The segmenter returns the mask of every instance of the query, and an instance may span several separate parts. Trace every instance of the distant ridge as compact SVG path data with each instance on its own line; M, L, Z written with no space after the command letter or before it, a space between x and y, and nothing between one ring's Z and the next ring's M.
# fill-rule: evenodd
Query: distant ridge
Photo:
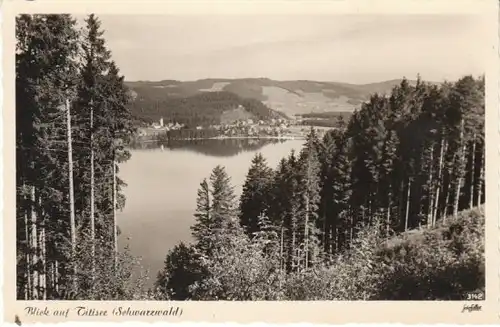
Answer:
M202 93L223 91L233 93L240 97L258 100L270 108L290 116L307 113L330 112L351 112L360 106L362 102L367 101L372 93L388 94L393 87L401 83L402 79L396 79L365 84L355 84L338 82L303 80L290 80L280 81L262 77L263 78L242 78L238 79L216 78L210 78L191 81L164 80L160 81L130 81L126 82L135 97L157 101L166 100L170 98L187 98ZM408 80L411 84L415 84L416 80ZM440 83L431 82L435 85Z
M194 81L163 80L159 81L131 81L125 82L130 89L133 100L131 106L133 114L140 120L150 123L159 119L175 120L189 125L196 124L218 123L224 121L229 117L233 119L266 119L280 117L292 117L298 115L324 113L340 113L344 114L352 112L375 93L384 94L390 93L393 88L401 83L402 79L395 79L365 84L358 84L305 80L296 80L282 81L262 77L233 79L225 78L207 78ZM411 84L415 84L417 80L407 80ZM435 82L431 84L441 84Z

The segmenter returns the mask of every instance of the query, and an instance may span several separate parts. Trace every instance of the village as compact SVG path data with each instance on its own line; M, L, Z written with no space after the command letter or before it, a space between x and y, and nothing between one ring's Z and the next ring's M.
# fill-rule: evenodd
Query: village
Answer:
M215 131L219 138L230 137L268 137L291 138L302 138L311 127L300 125L300 120L274 119L266 120L242 119L216 125L189 127L179 123L170 121L166 122L163 117L147 126L138 129L138 137L145 137L164 134L173 131L177 131L185 129L195 130L200 133L207 132L212 135ZM324 128L318 128L321 130Z

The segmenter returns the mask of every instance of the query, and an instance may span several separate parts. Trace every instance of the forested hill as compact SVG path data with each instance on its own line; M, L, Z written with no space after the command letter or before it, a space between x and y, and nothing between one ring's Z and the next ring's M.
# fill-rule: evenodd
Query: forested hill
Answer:
M484 75L478 78L468 75L455 82L437 86L420 81L413 87L405 79L387 96L374 95L337 128L326 132L321 138L312 128L301 150L290 154L281 160L276 168L270 167L263 156L258 153L252 160L238 200L230 178L223 166L216 166L209 177L201 182L197 194L195 221L192 227L193 242L179 244L168 253L157 283L161 299L224 300L398 300L463 299L466 292L482 290L484 283L483 213L475 208L485 203Z
M243 98L231 92L222 91L202 93L186 97L173 96L166 93L161 93L149 92L147 88L135 93L135 98L131 101L130 106L132 114L139 120L149 123L156 121L162 118L166 121L177 122L185 125L191 127L211 125L232 122L236 120L247 119L266 120L280 118L286 118L286 115L271 109L258 100L249 98Z
M156 81L145 81L125 82L131 91L134 102L134 111L139 112L138 116L148 119L155 119L159 117L153 112L168 112L178 105L181 98L186 98L189 103L199 104L201 100L209 100L205 98L191 97L202 94L216 93L214 100L223 97L232 97L232 101L239 101L238 97L257 100L270 108L290 116L300 114L323 112L352 112L364 102L369 100L371 94L375 93L384 94L390 93L393 87L400 84L401 79L391 80L368 84L353 84L334 82L323 82L303 80L285 81L278 81L265 78L248 78L244 79L205 79L184 82L172 80ZM167 106L165 103L174 97L173 104ZM416 81L410 80L409 84L414 85ZM224 92L232 92L233 96ZM203 111L200 107L195 111ZM144 108L143 112L138 110Z

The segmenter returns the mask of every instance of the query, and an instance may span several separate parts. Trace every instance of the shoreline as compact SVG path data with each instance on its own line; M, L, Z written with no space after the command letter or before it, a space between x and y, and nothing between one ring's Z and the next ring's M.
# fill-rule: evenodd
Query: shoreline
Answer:
M192 138L184 138L174 139L170 141L185 141L206 140L214 140L237 139L266 139L289 140L305 140L305 136L219 136L215 137ZM137 140L136 138L135 142L140 143L160 142L162 140L155 139L151 139Z

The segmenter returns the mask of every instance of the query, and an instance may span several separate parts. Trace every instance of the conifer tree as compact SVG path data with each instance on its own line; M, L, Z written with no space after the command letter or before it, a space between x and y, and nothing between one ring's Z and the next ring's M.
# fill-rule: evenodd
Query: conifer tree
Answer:
M242 226L244 226L248 235L252 235L259 230L258 221L258 217L262 214L268 214L270 205L269 200L269 196L271 189L271 184L273 176L273 172L260 152L254 156L245 181L242 194L240 198L240 203L239 207L240 211L240 222Z
M319 243L321 230L319 226L323 225L318 218L318 213L320 198L320 184L319 180L320 174L320 165L317 153L317 137L312 129L307 137L306 144L301 151L298 163L299 167L298 174L298 185L301 185L298 191L300 195L299 209L301 217L300 224L302 231L300 238L302 242L303 259L303 265L306 270L311 262L315 262L318 258L319 254Z
M24 284L22 294L25 299L39 299L43 300L56 295L54 289L65 283L53 273L60 262L56 258L64 255L53 245L63 241L69 234L65 227L70 225L69 206L61 207L61 201L65 201L68 185L65 174L67 162L67 131L65 102L70 95L74 86L77 37L74 20L68 15L21 15L16 18L16 35L17 39L16 58L16 142L17 169L18 228L22 233L20 249L26 254L24 262L18 266L18 272Z
M345 249L351 242L353 237L355 224L357 223L350 207L352 191L350 152L350 140L343 134L338 133L334 136L336 147L332 161L331 173L332 187L333 189L331 201L331 222L332 243L330 247L330 254Z
M210 234L212 230L213 220L212 213L211 194L208 183L205 178L200 184L200 188L198 190L195 218L195 224L191 227L192 235L196 242L197 249L202 253L208 253L212 247L211 243L209 241Z

